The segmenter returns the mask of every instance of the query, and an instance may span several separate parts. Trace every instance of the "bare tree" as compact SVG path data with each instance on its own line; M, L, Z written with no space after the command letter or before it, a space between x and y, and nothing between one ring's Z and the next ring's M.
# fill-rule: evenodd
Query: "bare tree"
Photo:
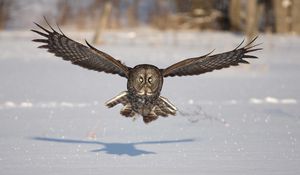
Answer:
M9 9L11 5L12 5L14 1L12 0L0 0L0 30L3 30L4 29L9 18Z
M58 16L58 24L63 25L65 25L67 21L68 17L69 19L71 15L70 12L71 8L70 7L69 0L62 0L57 3L58 10L59 8L58 13L59 13Z
M291 31L291 21L290 17L291 7L292 4L291 0L273 0L275 11L275 24L276 32L283 33L287 33ZM298 8L297 10L299 10Z
M158 28L162 30L172 27L172 21L170 21L170 9L168 9L169 4L168 1L162 0L155 0L154 3L154 7L151 13L151 23L153 26Z
M127 2L130 4L128 9L127 11L128 19L128 23L129 27L137 27L139 23L138 18L138 9L140 1L138 0L133 0L133 3L131 3Z
M230 0L229 10L229 14L230 24L231 30L236 31L240 31L241 29L241 1L239 0Z
M109 20L108 27L111 28L116 29L121 28L121 7L120 2L121 4L120 0L112 0L112 7L113 5Z
M300 34L300 10L299 12L300 8L300 1L298 0L294 0L293 2L291 16L292 14L292 31L298 34Z
M93 41L94 44L99 43L101 42L100 37L101 39L101 34L102 34L105 28L106 26L107 28L107 23L112 10L112 2L108 0L107 1L106 0L100 16L99 15L99 19L96 27L96 31L94 36Z
M255 37L256 34L257 36L258 30L258 16L259 14L257 13L258 11L257 1L255 0L250 0L248 1L247 2L247 10L246 27L246 33L248 40L249 40Z
M86 9L85 9L81 7L82 8L79 8L77 16L78 16L77 19L77 24L76 24L78 29L85 29L86 27L86 21L87 13Z

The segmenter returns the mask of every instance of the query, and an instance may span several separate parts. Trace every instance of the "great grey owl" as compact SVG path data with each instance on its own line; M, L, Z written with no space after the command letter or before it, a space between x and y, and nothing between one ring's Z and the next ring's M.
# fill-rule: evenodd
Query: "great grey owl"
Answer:
M79 43L69 38L58 28L60 33L53 29L46 20L51 30L46 29L39 24L35 23L43 32L36 30L31 30L34 32L46 38L43 39L35 39L32 41L44 43L38 48L46 48L50 52L61 58L74 64L92 70L114 74L117 74L122 77L127 78L127 91L122 92L117 96L106 102L106 106L110 108L120 103L125 106L119 112L124 116L129 117L133 117L138 114L142 116L145 124L157 119L160 116L165 117L176 114L177 109L167 98L160 96L164 77L195 75L201 74L215 70L239 65L239 63L250 63L242 58L258 58L255 56L247 55L247 53L262 49L260 48L253 48L258 45L250 45L255 41L257 37L243 47L240 47L243 42L237 47L231 51L214 55L210 53L203 56L193 58L189 58L172 65L164 69L160 69L153 65L145 64L138 65L132 68L125 65L118 60L107 54L98 50L92 46L86 41L87 46Z

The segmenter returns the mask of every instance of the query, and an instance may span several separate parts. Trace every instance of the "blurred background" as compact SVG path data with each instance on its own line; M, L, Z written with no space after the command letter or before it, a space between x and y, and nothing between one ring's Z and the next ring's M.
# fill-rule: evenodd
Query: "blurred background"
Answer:
M32 21L41 22L43 15L56 22L61 26L67 26L74 29L83 30L95 30L94 42L100 41L101 35L104 30L119 30L131 28L136 28L147 27L163 31L168 30L180 31L181 30L194 30L201 31L205 30L216 31L230 31L245 34L251 38L259 32L267 33L292 34L300 34L300 2L295 0L213 0L209 1L203 0L153 0L151 1L145 0L54 0L50 1L46 0L0 0L0 30L14 30L27 29L32 26Z
M0 174L123 174L245 174L300 174L300 61L299 57L300 43L300 0L110 0L0 0ZM161 95L167 97L179 110L177 115L173 117L161 118L146 126L139 117L134 121L119 115L121 105L109 109L103 104L109 99L126 89L126 79L119 76L86 70L56 57L45 50L36 48L41 44L30 41L41 37L29 29L41 30L32 23L36 22L49 29L42 16L46 16L50 24L57 30L56 22L66 35L76 41L83 43L85 38L97 48L120 60L130 67L145 63L164 68L184 59L204 55L215 49L214 54L225 52L237 47L243 39L259 36L254 44L262 43L263 50L251 53L260 59L247 59L250 63L228 68L197 76L165 78Z

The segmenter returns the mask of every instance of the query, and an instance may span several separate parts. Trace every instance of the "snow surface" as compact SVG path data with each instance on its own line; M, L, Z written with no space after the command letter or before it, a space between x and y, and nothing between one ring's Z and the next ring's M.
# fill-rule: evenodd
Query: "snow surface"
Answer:
M251 64L213 72L197 76L165 79L162 94L178 107L179 111L177 117L161 118L146 126L139 117L135 122L119 115L120 106L110 109L104 107L104 102L126 89L126 80L120 77L86 70L63 61L40 49L36 49L37 44L29 41L37 36L28 32L1 32L0 40L0 174L73 174L164 174L286 174L300 174L300 107L300 85L299 81L300 71L300 61L299 57L300 37L261 35L258 42L263 42L264 50L255 53L260 59L250 60ZM155 31L113 32L104 35L105 44L97 47L131 66L141 63L154 64L162 68L181 59L205 54L216 48L215 53L233 49L244 37L228 33L194 32L183 32L175 34L171 32L160 33ZM90 39L91 33L64 32L80 42L86 37Z

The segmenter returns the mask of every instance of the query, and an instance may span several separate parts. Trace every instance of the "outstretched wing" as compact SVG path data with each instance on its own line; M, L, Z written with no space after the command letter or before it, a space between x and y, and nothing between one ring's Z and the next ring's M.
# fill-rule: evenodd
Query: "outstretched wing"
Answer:
M108 73L117 74L123 77L128 77L128 72L130 68L121 63L120 61L115 59L111 56L105 53L98 50L92 46L86 41L88 47L73 40L69 38L59 29L61 33L59 33L52 28L49 24L45 18L45 20L51 29L51 31L46 29L39 24L35 23L38 27L44 31L44 33L36 30L30 30L46 38L44 39L34 39L33 42L40 42L44 44L37 48L44 48L48 49L48 52L56 54L54 56L62 57L64 60L69 61L76 65L92 70L103 72L101 71Z
M206 55L199 57L186 59L170 66L167 68L162 70L164 78L165 77L172 76L178 76L197 75L201 74L215 70L220 70L218 69L226 68L232 66L236 66L240 64L238 63L244 63L248 64L250 63L242 58L258 58L255 56L251 55L247 55L247 53L252 52L263 49L261 48L253 48L255 47L259 45L260 44L254 45L250 45L258 38L256 37L245 46L241 48L239 48L242 44L244 41L237 47L233 50L228 52L223 53L214 55L210 55L212 52Z

